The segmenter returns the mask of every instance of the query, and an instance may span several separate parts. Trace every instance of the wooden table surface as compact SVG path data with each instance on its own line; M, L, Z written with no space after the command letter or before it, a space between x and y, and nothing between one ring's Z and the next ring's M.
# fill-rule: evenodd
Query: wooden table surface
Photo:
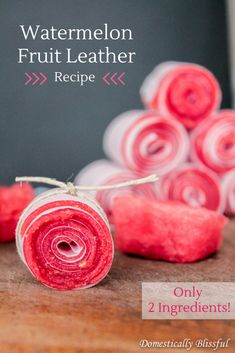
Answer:
M140 348L138 344L140 339L161 340L180 340L184 338L190 338L194 341L198 338L206 338L214 340L230 337L235 340L235 326L234 321L226 320L222 321L200 320L141 320L141 281L235 281L235 221L230 221L225 230L225 242L220 252L209 259L192 264L172 264L164 262L146 260L117 253L110 273L100 285L90 289L70 292L59 292L45 287L36 281L19 259L14 243L0 245L0 353L73 353L77 352L98 353L138 352L147 350ZM231 342L229 349L223 349L223 352L235 352L235 342ZM157 350L166 352L184 352L176 349ZM189 352L205 352L210 350L199 350L193 349ZM147 349L150 353L158 349Z

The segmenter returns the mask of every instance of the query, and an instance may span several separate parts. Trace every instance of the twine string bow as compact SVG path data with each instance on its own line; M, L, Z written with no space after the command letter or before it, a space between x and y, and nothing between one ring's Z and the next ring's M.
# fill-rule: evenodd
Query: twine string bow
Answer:
M132 186L156 182L158 179L157 175L153 174L143 178L135 179L123 182L111 184L103 185L97 185L93 186L85 185L76 185L71 182L63 182L58 180L54 178L45 177L41 177L35 176L37 177L30 176L16 177L15 180L17 182L27 182L47 184L53 186L57 187L73 195L75 195L82 191L96 191L103 190L116 189L128 186Z

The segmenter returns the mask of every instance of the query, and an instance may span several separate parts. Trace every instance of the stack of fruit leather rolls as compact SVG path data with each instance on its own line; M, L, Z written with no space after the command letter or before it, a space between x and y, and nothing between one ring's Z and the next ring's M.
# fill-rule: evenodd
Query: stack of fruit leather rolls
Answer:
M235 110L220 110L222 94L220 86L214 75L207 69L197 64L178 62L166 62L157 65L144 81L140 90L140 94L146 110L130 110L119 115L110 122L104 133L103 142L103 149L106 157L112 161L112 168L107 163L101 173L106 177L105 167L110 171L109 177L115 172L115 168L125 169L125 178L129 179L128 170L131 177L142 177L152 174L157 174L160 180L153 186L155 199L165 201L172 200L182 202L194 207L203 207L220 213L225 212L234 213L235 196L233 192L232 177L235 166ZM118 195L120 191L112 191L108 197L109 191L102 193L97 192L96 197L110 217L113 203L112 194ZM90 182L94 183L97 177L91 173L97 174L94 168L89 175L83 174L85 178L78 183L85 183L88 176ZM133 191L132 195L137 195L138 186ZM100 183L106 182L105 178Z

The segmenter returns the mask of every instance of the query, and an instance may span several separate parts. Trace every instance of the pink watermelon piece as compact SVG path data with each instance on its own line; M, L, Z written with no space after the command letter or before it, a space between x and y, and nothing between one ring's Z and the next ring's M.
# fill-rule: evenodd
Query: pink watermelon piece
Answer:
M161 202L149 200L133 196L124 196L115 199L113 209L116 248L121 252L138 255L150 259L160 259L172 262L193 262L204 258L214 253L221 247L223 239L222 231L227 221L226 217L213 211L203 208L195 208L176 202Z
M0 243L10 241L15 239L15 230L20 216L23 211L34 198L34 194L33 189L31 185L27 183L23 183L21 184L17 183L10 186L0 186Z

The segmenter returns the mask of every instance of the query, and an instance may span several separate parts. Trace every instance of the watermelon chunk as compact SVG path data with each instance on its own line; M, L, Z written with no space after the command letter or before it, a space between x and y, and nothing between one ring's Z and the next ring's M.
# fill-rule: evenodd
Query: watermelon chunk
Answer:
M0 242L4 242L12 240L15 238L15 231L17 223L22 212L27 205L33 200L34 196L33 188L30 184L26 183L20 184L14 184L9 187L4 186L0 187Z
M226 217L215 212L204 208L198 208L196 209L178 202L162 202L154 201L132 196L124 196L115 199L113 209L116 248L121 252L133 254L152 259L160 259L172 262L193 262L204 258L215 252L220 248L223 239L222 230L227 221Z

